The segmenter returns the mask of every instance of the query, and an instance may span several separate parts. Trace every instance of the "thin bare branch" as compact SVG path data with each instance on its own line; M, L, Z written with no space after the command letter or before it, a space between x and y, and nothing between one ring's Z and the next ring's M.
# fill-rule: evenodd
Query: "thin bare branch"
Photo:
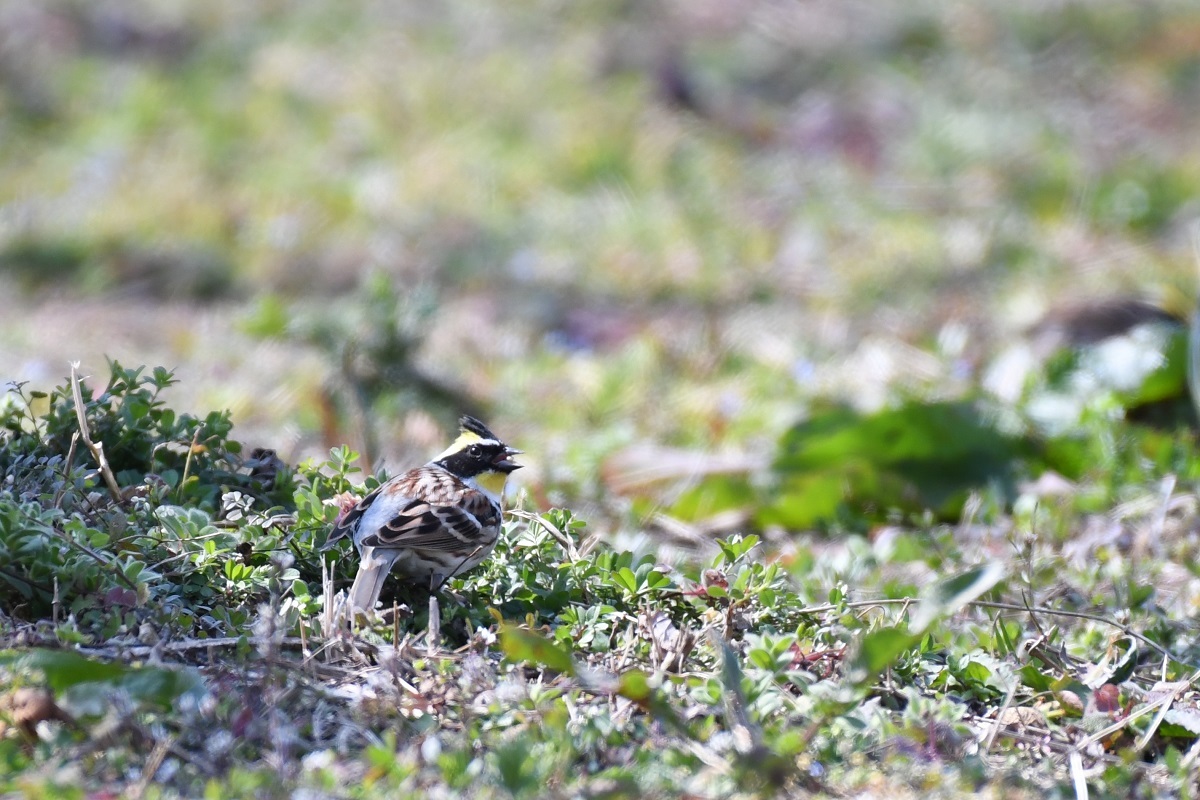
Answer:
M93 442L91 437L82 396L80 381L78 374L79 362L71 362L71 390L81 437L93 456L109 490L114 503L123 506L124 502L119 486L103 452L103 443Z

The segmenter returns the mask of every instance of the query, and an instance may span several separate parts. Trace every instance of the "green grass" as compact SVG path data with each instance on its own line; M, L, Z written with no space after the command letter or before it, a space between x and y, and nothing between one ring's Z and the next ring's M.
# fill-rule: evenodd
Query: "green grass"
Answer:
M173 380L167 371L127 370L115 364L107 392L82 388L89 434L113 460L126 500L112 503L89 456L65 453L68 432L80 431L67 386L47 397L25 390L9 394L0 457L6 487L0 494L0 584L6 607L0 668L9 687L43 687L69 725L37 715L21 734L21 707L8 700L7 790L55 792L64 773L85 787L152 796L276 796L299 788L349 798L432 791L490 797L560 794L742 796L859 791L884 783L891 791L953 795L1005 785L1020 794L1068 791L1077 778L1101 796L1122 796L1142 784L1157 793L1184 793L1194 777L1196 647L1188 598L1195 547L1184 533L1195 516L1194 496L1156 478L1145 448L1166 448L1177 475L1195 461L1191 449L1111 416L1099 432L1116 446L1064 494L1005 493L989 485L986 470L1035 472L1021 447L990 434L962 407L928 406L928 413L965 428L956 451L911 435L876 453L855 435L890 441L881 424L921 432L916 404L896 415L797 427L781 444L780 475L798 468L797 446L820 449L828 475L849 457L863 481L853 493L832 485L836 515L820 518L822 529L858 528L883 511L891 523L867 537L792 532L786 545L739 533L667 561L646 544L631 551L607 543L568 509L537 510L519 496L494 555L476 571L450 582L434 629L421 592L389 586L392 620L346 633L329 615L331 599L353 572L353 553L337 553L331 574L319 551L355 470L356 453L336 450L326 462L254 475L220 414L201 421L169 411L155 396ZM902 510L904 480L922 486L930 468L966 481L966 500L952 517ZM972 454L982 441L988 456L970 473L946 461ZM894 469L902 455L910 470L874 483L865 476ZM804 508L828 507L808 484Z

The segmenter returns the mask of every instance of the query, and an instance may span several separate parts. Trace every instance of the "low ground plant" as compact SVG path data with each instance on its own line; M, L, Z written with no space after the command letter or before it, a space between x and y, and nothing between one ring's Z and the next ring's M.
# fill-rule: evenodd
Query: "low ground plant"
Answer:
M357 475L356 454L344 449L292 470L266 456L244 456L224 415L176 416L156 398L172 376L113 364L110 382L96 393L76 377L48 395L15 386L5 401L0 456L0 527L5 738L0 739L0 774L9 790L77 793L115 791L144 796L281 796L301 787L317 796L384 797L400 791L483 796L763 796L854 791L883 780L907 793L954 795L1002 783L1018 794L1077 791L1082 784L1111 796L1185 790L1195 776L1200 717L1193 685L1200 663L1186 601L1192 575L1163 561L1137 560L1138 537L1158 532L1156 547L1187 548L1168 533L1195 516L1195 501L1173 489L1114 524L1136 540L1079 541L1072 531L1101 524L1076 503L1021 495L974 523L948 524L929 514L838 540L798 532L791 547L768 546L756 532L731 535L667 564L653 552L615 549L569 509L537 509L518 496L492 559L447 586L431 625L427 594L393 583L377 620L348 630L327 612L353 573L353 554L318 550L344 502L382 477ZM85 440L110 457L102 469Z

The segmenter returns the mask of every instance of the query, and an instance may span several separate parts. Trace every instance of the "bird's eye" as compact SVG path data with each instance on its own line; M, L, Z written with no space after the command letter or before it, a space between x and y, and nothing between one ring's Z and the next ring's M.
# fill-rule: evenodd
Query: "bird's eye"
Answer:
M482 453L482 449L478 444L473 444L468 447L468 454L474 457L479 457Z

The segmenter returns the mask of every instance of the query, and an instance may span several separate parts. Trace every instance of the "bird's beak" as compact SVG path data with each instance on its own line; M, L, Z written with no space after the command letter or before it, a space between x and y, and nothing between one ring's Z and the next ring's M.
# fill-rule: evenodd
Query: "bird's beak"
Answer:
M522 454L523 451L510 447L506 446L504 450L493 462L493 467L498 471L506 473L510 473L523 466L510 460L511 456Z

